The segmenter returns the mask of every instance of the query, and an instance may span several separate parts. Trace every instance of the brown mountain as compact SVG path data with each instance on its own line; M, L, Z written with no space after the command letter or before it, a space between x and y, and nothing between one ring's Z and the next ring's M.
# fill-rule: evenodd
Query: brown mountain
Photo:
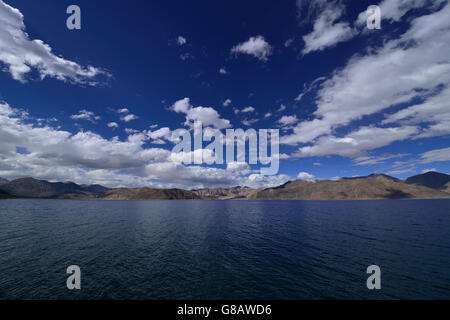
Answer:
M442 189L442 191L446 192L450 194L450 182L446 184Z
M235 187L233 188L221 188L207 189L193 190L193 192L203 199L218 199L222 200L229 199L243 199L251 197L254 193L258 191L258 190L246 187Z
M409 183L386 175L374 174L366 177L344 178L337 181L321 180L310 182L298 180L289 182L278 187L262 189L253 189L245 187L223 188L193 190L142 188L119 188L111 189L98 185L80 185L70 182L63 183L59 182L53 183L47 181L28 178L14 180L0 185L1 197L25 197L71 199L133 200L172 199L215 199L219 200L232 199L293 199L316 200L343 200L376 199L427 198L450 198L450 181L439 190L434 189L421 185ZM438 175L431 175L439 178L438 186L442 177ZM428 175L427 181L433 183Z
M445 189L447 184L450 182L450 175L436 172L429 172L422 174L413 176L406 179L405 182L409 184L413 184L422 185L430 188L437 189Z
M257 199L293 199L316 200L345 200L380 199L422 198L450 198L450 194L423 186L407 184L398 179L384 175L374 174L366 177L350 178L344 178L337 181L323 180L312 182L301 181L299 180L289 182L279 187L265 189L257 192L250 198Z
M150 200L154 199L169 200L194 199L200 199L200 197L193 192L185 190L177 189L166 189L144 188L119 188L106 191L107 192L102 193L102 199L113 200Z
M58 198L63 199L91 199L114 200L171 200L194 199L201 199L198 195L191 191L176 189L166 189L144 188L115 188L117 189L112 189L102 192L90 192L60 195Z
M88 186L81 186L71 182L56 182L54 183L43 180L39 180L32 178L22 178L0 184L0 189L12 195L19 197L42 198L55 198L64 194L85 194L91 192L105 191L110 189L98 185Z

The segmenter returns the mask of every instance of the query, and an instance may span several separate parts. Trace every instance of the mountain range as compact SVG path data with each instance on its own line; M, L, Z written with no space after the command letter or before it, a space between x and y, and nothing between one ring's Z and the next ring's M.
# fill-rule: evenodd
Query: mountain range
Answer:
M79 185L72 182L51 182L29 178L23 178L10 181L0 178L0 199L11 198L40 198L63 199L78 199L125 200L148 200L159 199L166 200L179 199L217 200L236 199L268 199L303 200L348 200L381 199L434 198L450 198L450 175L434 172L428 172L402 180L383 174L374 174L364 177L343 178L336 181L328 180L305 181L301 180L290 181L278 187L254 189L246 187L220 188L191 190L175 189L141 188L115 188L111 189L100 185Z

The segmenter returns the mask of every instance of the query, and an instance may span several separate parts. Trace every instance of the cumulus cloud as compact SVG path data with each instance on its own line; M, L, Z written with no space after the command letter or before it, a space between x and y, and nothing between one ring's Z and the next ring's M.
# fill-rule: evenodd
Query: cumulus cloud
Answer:
M221 74L225 74L224 75L228 73L226 69L223 67L219 69L219 73Z
M246 174L250 172L250 166L245 162L231 162L227 164L227 169L228 171L245 173Z
M119 127L117 123L115 122L109 122L107 125L108 127L113 128L118 128Z
M52 169L56 175L67 171L68 176L64 179L75 177L80 167L84 170L95 169L129 169L142 167L147 161L162 160L167 158L169 152L164 150L143 149L142 146L147 138L142 134L130 135L126 141L119 141L117 137L110 140L105 139L94 133L81 131L76 134L47 126L43 127L37 127L32 124L25 123L17 110L4 103L0 105L0 171L2 176L13 175L43 177L56 179L60 176L52 176ZM28 154L16 155L16 145L28 149Z
M204 126L211 126L219 130L231 127L230 121L226 119L221 118L218 112L214 109L210 107L203 107L201 106L197 107L193 107L190 102L190 98L185 98L175 102L170 108L173 111L180 113L185 113L186 117L185 125L192 127L193 122L200 121L202 122Z
M94 112L89 111L82 109L84 110L80 110L78 114L74 115L71 115L70 118L76 120L86 120L91 122L95 124L96 120L100 120L101 118L101 117L94 114Z
M184 152L172 153L170 158L173 162L178 163L184 163L188 164L197 163L203 164L204 163L212 163L216 160L216 156L212 150L208 149L195 149L197 150L186 152Z
M171 110L176 112L179 113L187 113L190 108L192 107L190 103L190 98L186 98L188 97L176 101L171 107Z
M177 155L173 156L171 151L159 148L145 148L146 143L154 139L164 139L169 136L170 128L164 128L154 131L138 131L130 128L128 138L122 142L118 137L108 139L89 131L81 131L75 134L49 126L39 127L27 122L22 111L11 107L5 103L0 103L0 176L11 179L30 176L53 181L72 181L81 184L99 183L109 187L127 186L132 187L179 187L188 188L244 186L261 187L275 186L290 180L289 176L283 175L266 177L258 174L247 175L250 171L244 165L235 163L224 169L199 166L188 166L172 161ZM214 156L209 149L205 155ZM28 152L18 152L19 148Z
M54 54L52 48L41 40L37 39L31 40L25 30L24 15L17 9L12 7L0 0L0 23L2 26L0 29L0 61L6 66L8 71L14 79L23 82L27 82L27 76L33 69L38 72L41 80L48 77L63 81L79 84L95 86L99 84L98 76L111 77L107 72L99 68L91 66L85 67Z
M242 54L247 54L255 57L261 61L267 62L268 58L272 53L272 48L268 42L260 35L255 37L251 37L245 42L239 44L235 46L231 49L231 53L235 55Z
M305 172L300 172L297 176L298 179L306 181L314 181L316 180L315 176L309 173Z
M122 115L120 118L120 120L125 122L129 122L133 120L139 119L139 117L135 115L130 113L129 109L125 108L120 108L122 109L118 109L114 111Z

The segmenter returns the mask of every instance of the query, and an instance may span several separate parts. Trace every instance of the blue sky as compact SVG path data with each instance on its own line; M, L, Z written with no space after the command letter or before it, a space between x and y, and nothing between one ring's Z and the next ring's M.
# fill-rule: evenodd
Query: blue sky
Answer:
M450 6L447 1L303 1L232 1L222 2L200 1L107 1L50 1L0 0L0 102L0 175L9 179L28 176L51 180L99 183L111 186L202 187L244 185L256 187L280 184L297 177L310 180L354 176L380 172L403 178L429 170L449 173L450 86ZM186 117L208 119L210 127L222 129L227 122L230 128L280 128L282 159L278 176L261 177L257 166L189 166L169 161L174 144L170 137L172 131L185 125ZM368 5L380 5L382 30L368 30L366 24ZM81 7L81 30L68 30L66 9L71 3ZM173 111L177 102L185 104L190 113Z

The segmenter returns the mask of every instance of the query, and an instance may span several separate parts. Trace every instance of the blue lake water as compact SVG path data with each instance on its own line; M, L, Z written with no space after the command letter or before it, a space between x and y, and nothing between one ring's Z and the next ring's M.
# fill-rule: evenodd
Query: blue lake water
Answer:
M86 201L64 200L0 200L0 299L433 299L450 299L450 200L301 201ZM81 290L69 291L66 287L66 267L77 264L81 269ZM368 290L366 286L366 268L373 264L381 267L381 290Z

